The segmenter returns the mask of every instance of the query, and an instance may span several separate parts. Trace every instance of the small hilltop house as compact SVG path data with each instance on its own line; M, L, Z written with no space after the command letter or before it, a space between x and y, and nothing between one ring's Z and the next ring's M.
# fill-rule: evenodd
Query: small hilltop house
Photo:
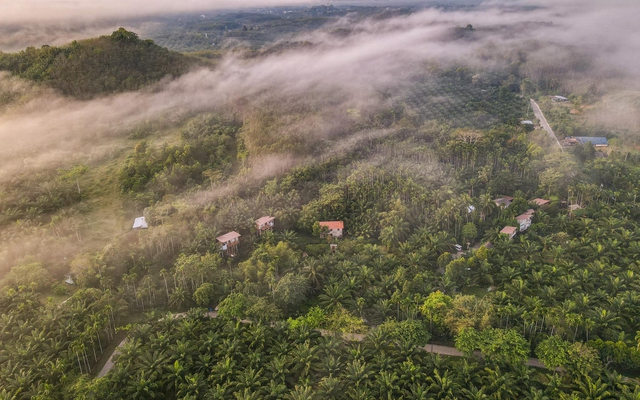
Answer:
M504 234L508 235L509 239L510 240L514 238L517 232L517 227L509 226L505 226L500 232L500 234Z
M274 226L275 217L265 216L263 216L255 221L256 227L256 229L259 235L268 230L272 230Z
M216 239L220 244L220 251L225 255L233 257L237 254L238 244L239 246L239 240L240 234L234 231L228 233L218 237Z
M319 222L320 227L326 227L328 230L328 234L334 238L339 238L343 236L343 233L344 225L343 221L323 221Z
M137 217L139 218L135 218L132 229L148 229L148 224L145 219L145 217Z
M540 198L536 198L531 201L532 202L538 206L543 206L547 205L552 201L545 199Z
M509 196L504 196L493 200L496 205L503 208L508 208L511 203L513 202L514 198Z

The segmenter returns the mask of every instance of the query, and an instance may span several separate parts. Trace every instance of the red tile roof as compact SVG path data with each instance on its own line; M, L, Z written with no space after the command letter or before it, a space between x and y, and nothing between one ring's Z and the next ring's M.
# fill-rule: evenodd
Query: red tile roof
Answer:
M219 242L224 243L226 243L232 240L239 238L241 235L238 233L234 231L232 231L216 238Z
M527 220L532 218L534 216L531 214L525 213L520 215L515 218L518 221Z
M255 223L258 225L262 225L274 220L275 220L275 217L265 216L256 220Z
M510 226L506 226L499 232L505 234L509 234L509 235L513 234L517 232L517 228L515 227Z
M343 228L344 230L344 225L343 221L323 221L318 223L320 224L318 225L326 227L331 230L338 229L342 230Z

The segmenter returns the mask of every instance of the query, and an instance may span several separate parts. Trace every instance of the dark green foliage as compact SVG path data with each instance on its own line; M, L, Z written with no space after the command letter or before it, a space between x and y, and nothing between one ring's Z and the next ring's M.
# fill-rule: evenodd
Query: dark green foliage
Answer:
M66 95L84 99L108 93L136 90L157 81L166 76L179 76L186 72L193 63L189 58L167 50L154 44L152 40L142 40L134 33L121 28L109 36L73 42L65 47L44 46L38 50L32 46L16 54L0 54L0 70L7 70L23 78L43 83L56 89Z
M242 323L224 319L209 319L192 312L188 317L161 321L135 329L117 361L115 369L103 380L83 389L85 398L118 399L127 398L148 399L162 392L162 398L232 398L234 393L257 398L323 398L342 399L365 398L472 398L468 392L480 391L492 398L526 398L531 391L553 398L570 395L581 397L581 385L587 386L597 381L597 390L607 390L614 396L624 390L632 391L633 383L615 383L605 376L589 375L577 377L575 381L553 376L553 372L529 371L522 368L509 369L504 363L435 358L423 351L415 350L411 344L399 343L380 331L360 343L325 337L305 326L290 328L285 324L266 325ZM548 385L549 380L554 380L554 385Z
M80 373L88 373L91 369L104 349L114 337L116 325L126 310L126 304L116 298L110 293L92 289L79 291L62 305L49 304L43 305L36 294L24 288L14 289L5 288L0 294L0 311L3 322L0 331L0 341L3 345L0 358L3 367L0 371L0 398L31 399L40 396L47 398L62 398L64 387L61 383Z

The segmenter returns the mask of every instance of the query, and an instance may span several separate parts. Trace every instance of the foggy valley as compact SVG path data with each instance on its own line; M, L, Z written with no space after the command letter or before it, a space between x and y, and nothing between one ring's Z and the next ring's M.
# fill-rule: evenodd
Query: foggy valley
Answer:
M471 0L408 2L246 0L238 1L28 1L0 6L0 343L0 397L9 399L426 398L569 398L638 399L640 364L640 209L636 200L640 175L640 30L637 23L640 5L632 1Z

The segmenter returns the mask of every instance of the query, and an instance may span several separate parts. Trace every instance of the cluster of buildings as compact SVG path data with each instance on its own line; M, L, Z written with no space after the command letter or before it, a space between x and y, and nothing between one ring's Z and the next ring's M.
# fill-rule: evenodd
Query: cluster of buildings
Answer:
M522 232L528 229L531 225L533 217L535 213L535 209L529 209L524 213L515 217L518 223L518 227L512 226L505 226L500 232L500 233L508 236L510 240L513 239L518 232ZM513 197L505 196L500 198L494 199L495 204L503 208L507 208L513 201ZM549 204L550 200L539 198L531 200L531 202L538 206L544 206Z
M226 256L234 257L237 253L241 235L234 230L216 238L219 245L219 249L222 254ZM326 235L336 239L343 237L344 221L322 221L318 223L321 227L326 228ZM254 221L257 234L260 236L265 232L273 229L275 224L275 217L268 216L264 216ZM133 229L148 229L148 224L143 216L134 219ZM336 244L331 245L332 250L335 250Z
M238 232L232 231L216 238L216 239L219 244L221 253L227 256L234 257L237 253L238 247L240 242L239 239L241 236ZM339 238L343 236L344 225L343 221L323 221L319 223L319 226L328 228L327 235L328 235L334 238ZM256 231L258 235L262 235L265 232L273 229L275 224L275 217L265 216L255 220ZM331 250L335 250L333 246Z

